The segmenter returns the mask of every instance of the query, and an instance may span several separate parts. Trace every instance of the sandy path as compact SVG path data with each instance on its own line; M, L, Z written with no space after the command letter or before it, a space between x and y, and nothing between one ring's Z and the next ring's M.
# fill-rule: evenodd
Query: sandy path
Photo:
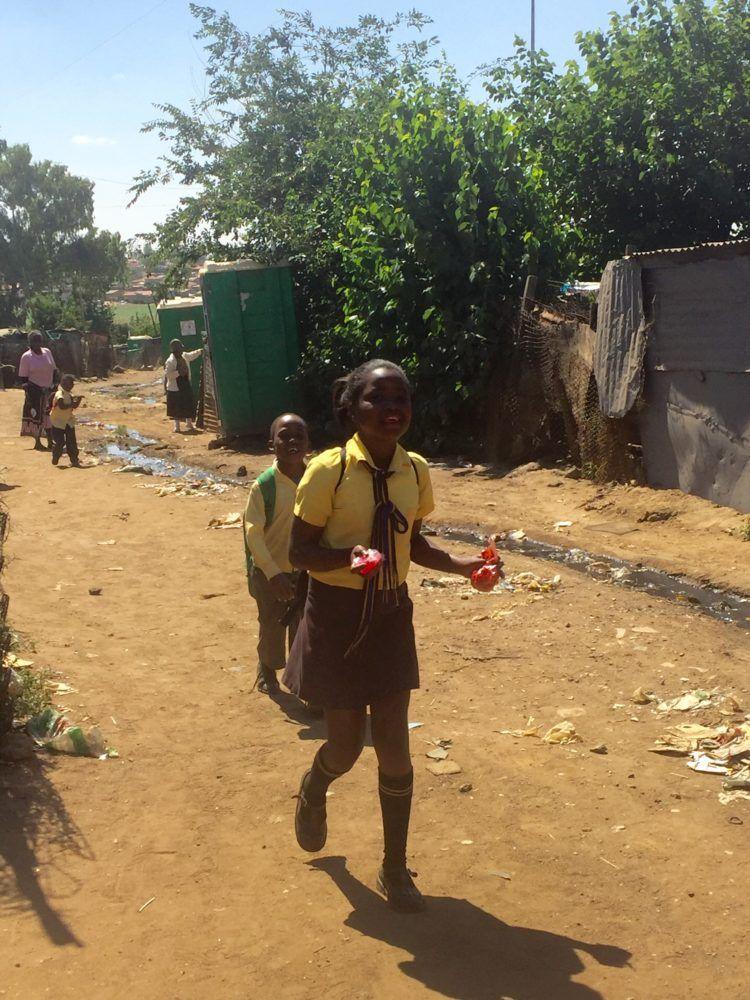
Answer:
M432 904L423 918L392 917L372 890L380 839L373 751L333 790L327 851L311 864L298 851L291 832L292 794L321 733L317 724L253 695L255 623L244 582L239 532L204 530L211 515L241 508L242 490L214 498L156 497L145 479L112 474L110 467L58 471L15 436L19 393L0 393L3 465L12 525L6 578L13 622L35 643L34 661L57 670L78 692L64 700L74 715L97 721L122 756L107 762L40 756L30 765L0 765L0 891L0 997L181 998L329 997L338 1000L441 996L465 1000L547 1000L703 997L719 990L729 1000L745 996L749 968L745 945L748 804L719 805L720 779L691 775L682 762L646 752L664 722L627 699L639 683L666 693L717 685L750 705L748 634L665 603L564 572L560 589L535 601L522 594L483 598L461 588L421 588L424 571L413 572L424 686L414 699L412 718L425 724L412 736L418 785L413 826L413 862ZM496 730L523 726L529 715L546 724L572 717L586 741L569 749L501 735ZM462 775L438 778L425 771L427 742L450 736ZM459 483L446 508L453 513L465 490L473 513L501 488L476 479ZM552 572L542 564L511 556L508 568ZM528 510L541 506L533 473L526 485ZM666 525L648 525L643 534L661 539ZM591 755L588 747L604 741L608 755ZM439 502L450 480L437 477Z

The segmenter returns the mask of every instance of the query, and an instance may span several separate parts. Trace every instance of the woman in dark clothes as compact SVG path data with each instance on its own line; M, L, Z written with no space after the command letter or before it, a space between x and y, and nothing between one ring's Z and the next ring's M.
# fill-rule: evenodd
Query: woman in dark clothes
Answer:
M164 378L167 406L167 416L174 420L174 432L181 433L180 422L185 419L188 432L193 430L192 420L195 414L195 402L191 388L189 363L202 354L203 348L186 353L180 340L176 339L170 343L171 353L165 363Z
M457 557L443 551L420 533L421 521L433 508L429 467L423 457L406 452L398 442L411 425L411 389L402 369L387 361L373 360L361 366L334 386L334 407L340 422L355 432L344 448L327 451L311 461L298 488L289 554L295 567L309 571L310 585L303 619L289 658L283 681L300 698L324 706L328 736L301 782L295 820L296 836L303 850L321 851L327 838L326 791L331 782L351 769L362 750L368 705L379 768L379 790L384 832L384 859L376 883L394 909L414 913L425 904L405 863L413 781L409 746L408 709L411 690L420 684L412 616L413 608L405 582L410 563L467 577L484 563L479 559ZM366 578L352 572L352 562L367 545L383 554L381 566Z

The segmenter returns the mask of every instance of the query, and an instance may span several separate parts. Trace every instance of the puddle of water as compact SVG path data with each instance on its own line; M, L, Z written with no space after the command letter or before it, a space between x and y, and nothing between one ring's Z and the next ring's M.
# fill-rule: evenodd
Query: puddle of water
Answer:
M191 480L212 482L223 481L221 477L209 473L204 469L187 465L169 459L146 455L134 446L115 442L105 444L103 452L111 458L119 459L130 465L134 465L149 471L154 475L182 479L186 478Z
M601 581L644 592L686 606L690 606L715 619L750 630L750 599L737 594L702 585L696 581L608 556L593 554L578 548L570 549L528 538L517 540L506 538L497 544L505 550L563 565ZM436 531L441 537L483 546L486 536L467 529L440 528Z

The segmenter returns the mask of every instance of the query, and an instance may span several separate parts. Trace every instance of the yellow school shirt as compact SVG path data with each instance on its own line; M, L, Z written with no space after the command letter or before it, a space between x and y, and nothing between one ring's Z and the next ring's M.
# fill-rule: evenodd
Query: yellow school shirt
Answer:
M320 544L329 548L350 548L358 544L369 548L375 511L372 475L364 463L376 466L356 433L346 444L345 472L337 489L341 471L341 448L330 449L311 460L298 487L294 511L295 515L310 524L324 528ZM414 522L425 517L434 510L433 494L428 464L425 459L397 445L389 470L393 473L387 480L389 497L407 520L409 527L407 533L395 535L396 557L399 584L406 580L410 564L411 533ZM360 589L364 586L364 579L345 568L336 570L310 573L313 578L329 585Z
M270 525L266 526L265 506L263 496L257 480L251 488L244 515L245 536L255 564L269 579L282 572L291 572L293 568L289 560L289 544L297 485L280 471L274 461L276 494L273 517Z
M55 394L52 408L50 412L50 420L53 427L59 429L63 429L69 426L75 426L76 422L74 411L70 408L72 401L72 394L60 386ZM62 400L66 405L65 409L60 408L57 403Z

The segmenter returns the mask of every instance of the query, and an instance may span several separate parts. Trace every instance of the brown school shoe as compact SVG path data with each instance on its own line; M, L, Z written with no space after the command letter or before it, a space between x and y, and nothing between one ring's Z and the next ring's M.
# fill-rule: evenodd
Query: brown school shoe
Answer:
M304 786L310 771L307 771L303 777L297 797L297 804L295 814L295 831L297 842L302 849L310 853L315 853L321 851L325 845L327 838L327 820L325 800L321 806L311 804L307 801L304 791Z

